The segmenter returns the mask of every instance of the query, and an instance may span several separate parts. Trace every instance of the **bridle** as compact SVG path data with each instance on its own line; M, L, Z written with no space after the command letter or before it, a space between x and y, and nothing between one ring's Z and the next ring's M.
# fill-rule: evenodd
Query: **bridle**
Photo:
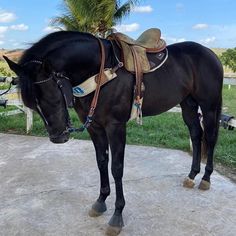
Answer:
M46 83L50 81L55 81L63 97L64 102L65 106L66 116L66 126L65 130L60 133L60 134L56 136L57 138L66 134L78 131L78 132L82 132L87 128L89 127L92 121L92 118L97 105L98 98L100 90L104 76L105 54L105 52L104 47L102 42L99 38L95 38L98 40L100 46L101 54L101 63L99 73L97 77L97 84L93 99L90 106L89 112L87 116L87 118L84 124L79 128L72 127L71 121L69 113L69 105L68 100L66 95L66 91L62 81L63 79L70 80L69 78L62 73L53 71L51 75L47 78L44 80L34 82L33 84L38 85L40 85ZM36 108L39 114L43 120L46 126L50 125L40 106L38 99L36 97ZM23 64L23 66L25 66L31 63L41 64L42 66L43 62L39 60L32 60Z
M76 131L76 128L73 128L72 126L70 117L69 112L69 103L68 99L66 95L66 90L64 86L63 85L63 79L69 80L70 79L61 73L52 72L52 75L46 79L39 81L33 83L36 85L40 85L48 82L52 80L53 81L57 84L58 88L60 91L62 95L65 107L66 128L62 133L57 136L58 137L67 133L70 133ZM43 120L46 126L50 125L40 106L38 99L36 97L36 108L38 112Z
M70 118L68 108L69 110L69 103L66 95L66 91L64 86L62 80L65 79L69 81L70 79L66 76L61 73L56 72L52 72L52 73L49 77L44 80L37 81L32 84L39 85L46 83L50 81L54 81L57 85L62 95L64 101L65 109L66 115L65 113L66 123L66 129L62 132L57 137L61 136L67 133L72 133L70 132L76 131L76 128L73 128L71 124L71 120ZM38 99L36 97L36 109L39 114L43 120L46 126L49 126L49 123L40 106ZM23 64L23 66L25 66L31 63L34 63L42 65L43 63L42 61L36 60L32 60Z

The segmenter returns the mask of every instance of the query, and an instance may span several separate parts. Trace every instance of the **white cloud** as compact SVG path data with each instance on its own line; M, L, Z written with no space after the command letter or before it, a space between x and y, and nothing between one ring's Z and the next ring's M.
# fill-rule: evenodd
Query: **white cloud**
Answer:
M59 31L61 29L50 26L48 26L44 28L43 31L48 33L53 32Z
M21 44L17 42L16 42L12 44L14 47L17 47Z
M195 25L191 28L198 30L206 29L210 26L208 24L200 23Z
M145 6L136 6L132 8L133 13L134 12L145 13L149 13L153 11L153 8L149 5Z
M140 25L137 23L132 23L134 24L130 24L124 25L126 24L116 25L114 28L119 32L123 32L123 33L127 32L131 32L136 31L139 29Z
M182 37L182 38L168 37L164 37L162 38L168 42L168 44L171 43L177 43L186 41L186 39Z
M12 25L11 24L10 29L20 31L25 31L29 29L29 27L27 25L23 24L20 24L16 25Z
M203 44L207 44L207 45L215 42L216 41L216 37L215 36L211 36L213 37L209 37L201 40L199 41Z
M0 26L0 35L4 33L8 30L8 27L6 26Z
M16 15L14 13L8 12L5 11L0 9L0 23L6 23L14 21L16 19Z
M4 44L4 41L0 41L0 45Z

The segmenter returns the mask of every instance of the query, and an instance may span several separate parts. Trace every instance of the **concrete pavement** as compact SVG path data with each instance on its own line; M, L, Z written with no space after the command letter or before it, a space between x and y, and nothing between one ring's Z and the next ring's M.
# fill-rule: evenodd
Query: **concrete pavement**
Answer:
M112 194L107 200L108 212L97 218L90 218L87 213L98 195L99 189L99 176L95 160L95 154L92 143L88 141L72 140L62 145L51 144L47 138L0 134L0 236L7 236L65 236L100 236L104 234L108 222L113 213L115 196L113 179L111 179ZM123 213L125 225L120 235L125 236L194 236L236 236L236 185L215 171L212 176L212 185L210 190L205 192L198 189L197 185L200 181L201 174L196 180L196 187L192 189L186 189L182 187L182 182L188 173L191 165L191 159L187 153L181 151L139 146L127 146L125 160L124 187L126 206Z

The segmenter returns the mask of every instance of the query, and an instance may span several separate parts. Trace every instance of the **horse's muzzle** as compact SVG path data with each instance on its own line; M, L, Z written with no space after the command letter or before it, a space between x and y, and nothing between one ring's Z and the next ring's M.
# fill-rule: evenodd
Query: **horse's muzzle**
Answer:
M60 144L67 142L69 139L70 134L67 130L66 132L64 132L58 135L50 135L49 137L51 142L59 144L62 143Z

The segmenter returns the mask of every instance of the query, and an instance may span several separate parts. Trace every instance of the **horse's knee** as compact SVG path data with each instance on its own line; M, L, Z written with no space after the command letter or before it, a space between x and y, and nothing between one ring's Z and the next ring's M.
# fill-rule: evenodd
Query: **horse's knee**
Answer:
M99 169L99 170L103 170L107 168L108 164L108 155L104 155L106 156L101 156L97 161L97 165Z

